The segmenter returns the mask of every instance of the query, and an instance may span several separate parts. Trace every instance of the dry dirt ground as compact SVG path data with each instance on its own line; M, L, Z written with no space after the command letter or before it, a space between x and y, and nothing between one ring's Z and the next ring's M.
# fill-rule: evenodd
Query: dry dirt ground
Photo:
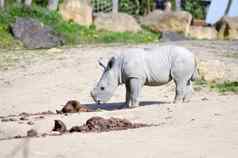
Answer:
M0 116L9 118L13 118L13 121L5 122L0 122L0 139L6 140L0 140L0 158L72 158L76 157L85 158L123 158L127 157L144 158L156 158L160 157L167 158L237 158L238 152L238 96L234 94L222 95L205 88L199 91L195 91L192 99L190 103L178 104L170 104L174 96L174 87L173 83L164 86L156 87L144 87L143 92L142 101L142 106L134 109L128 109L123 107L125 91L123 86L119 87L108 104L100 106L94 104L89 94L90 91L100 77L101 69L97 64L97 58L102 57L110 58L115 51L119 51L130 47L148 47L162 45L167 43L162 43L158 44L129 46L113 45L115 46L80 46L73 48L61 48L60 52L57 50L50 50L51 52L57 51L56 55L36 57L27 61L22 60L15 67L0 71ZM46 133L51 133L55 119L59 119L65 122L66 126L69 128L75 125L80 125L93 116L99 116L107 118L112 117L125 118L133 122L155 124L158 126L99 133L89 133L85 134L77 133L58 136L50 136L34 138L18 139L6 139L19 135L26 135L27 130L32 129L36 129L39 134ZM170 43L184 46L190 49L201 59L221 60L226 63L227 68L226 79L238 80L238 42L204 41L184 41ZM42 115L35 115L27 117L27 120L19 120L19 116L14 116L23 112L30 113L44 112L49 110L55 112L56 109L60 109L69 99L75 99L95 109L101 109L94 112L82 113L78 113L66 115L47 114L40 117ZM47 54L49 50L43 50ZM33 124L27 124L30 120Z

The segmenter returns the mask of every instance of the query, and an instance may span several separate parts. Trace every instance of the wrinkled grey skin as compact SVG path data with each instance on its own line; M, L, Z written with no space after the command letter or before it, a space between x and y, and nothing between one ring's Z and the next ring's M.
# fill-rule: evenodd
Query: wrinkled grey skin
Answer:
M139 99L141 92L143 86L159 86L167 83L174 79L176 86L176 93L174 103L185 101L189 101L192 93L192 85L191 81L195 80L198 76L197 71L195 57L190 51L185 48L180 47L176 46L160 46L162 47L142 49L141 48L129 49L117 56L111 58L106 66L101 62L98 63L104 67L104 71L100 79L95 88L91 91L91 95L96 103L101 103L106 102L110 99L117 87L121 84L125 84L126 88L126 104L130 107L134 107L139 105Z

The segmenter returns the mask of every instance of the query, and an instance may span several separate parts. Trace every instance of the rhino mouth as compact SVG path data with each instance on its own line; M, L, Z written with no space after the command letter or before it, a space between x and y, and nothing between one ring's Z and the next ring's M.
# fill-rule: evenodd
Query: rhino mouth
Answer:
M102 104L102 100L98 99L93 93L94 92L89 93L91 94L91 96L95 102L95 103L99 105Z
M97 100L96 102L98 105L102 104L102 101L101 100Z

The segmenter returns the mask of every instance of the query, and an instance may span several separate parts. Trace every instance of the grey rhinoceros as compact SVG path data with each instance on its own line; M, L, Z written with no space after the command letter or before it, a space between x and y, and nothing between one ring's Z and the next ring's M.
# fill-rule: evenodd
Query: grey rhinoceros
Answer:
M121 84L125 84L126 88L126 104L130 107L134 107L139 105L139 98L143 86L159 86L167 83L174 79L176 86L176 93L174 103L184 101L188 101L191 96L192 92L192 85L191 81L194 81L198 76L196 62L195 57L192 52L185 48L177 46L161 46L156 48L130 48L122 52L118 55L113 56L106 65L99 61L99 64L104 67L104 71L100 79L95 88L91 91L91 95L95 102L100 104L109 100L112 96L117 87Z

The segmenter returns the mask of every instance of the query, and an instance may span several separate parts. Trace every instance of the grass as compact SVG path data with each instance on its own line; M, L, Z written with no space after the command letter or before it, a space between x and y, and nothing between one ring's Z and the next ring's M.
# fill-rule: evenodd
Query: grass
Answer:
M222 83L209 83L206 81L202 80L198 80L194 82L194 84L197 88L198 86L201 87L208 87L212 90L213 90L217 91L221 93L230 92L237 93L238 95L238 81L226 81Z
M218 84L211 85L210 88L215 90L221 93L230 92L238 93L238 81L234 81L236 82L226 82Z
M234 53L227 53L225 56L225 57L238 59L238 52Z
M12 36L9 30L9 26L14 23L17 17L28 17L36 19L43 23L43 24L51 26L57 34L63 37L67 45L72 45L82 43L82 44L107 43L130 43L128 44L145 43L154 42L159 40L160 34L152 32L146 29L138 33L132 33L126 32L122 33L114 32L100 31L96 31L95 26L85 27L71 21L71 22L64 21L59 13L55 11L51 12L45 8L38 6L34 5L30 8L27 8L20 4L12 3L11 5L7 5L4 10L0 10L0 33L1 37L0 42L0 48L4 48L15 47L20 43L16 41Z

